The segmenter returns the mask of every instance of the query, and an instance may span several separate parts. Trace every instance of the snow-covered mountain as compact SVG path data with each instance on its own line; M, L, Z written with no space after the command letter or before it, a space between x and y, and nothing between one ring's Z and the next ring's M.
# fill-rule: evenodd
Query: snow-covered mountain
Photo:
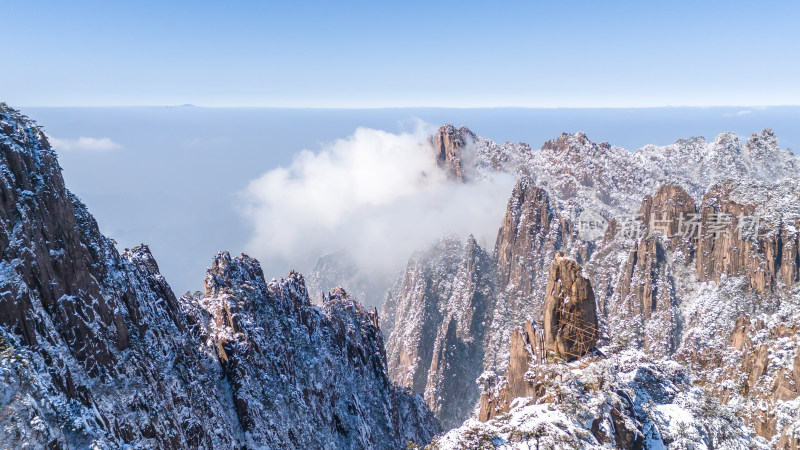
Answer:
M559 251L583 265L583 273L593 286L600 328L598 344L606 358L594 356L566 365L550 358L547 364L533 364L517 376L530 386L516 407L481 426L479 396L472 393L473 410L446 407L446 395L432 396L410 380L408 373L425 373L428 379L469 378L457 354L446 364L433 364L419 355L429 355L436 342L412 331L445 328L451 315L426 312L464 310L448 293L432 295L404 281L417 278L439 287L459 282L452 265L410 263L401 287L391 292L384 307L390 355L390 377L426 395L426 402L436 411L464 411L460 418L471 420L436 442L440 447L453 448L476 445L475 432L492 445L525 448L536 443L531 437L537 424L560 420L561 445L659 448L694 441L707 448L785 447L798 444L800 412L795 405L800 388L798 344L795 332L798 305L800 204L798 158L780 147L770 129L754 134L744 143L733 133L723 133L712 141L694 137L663 147L647 146L633 153L606 143L595 144L582 133L562 135L535 151L525 144L496 144L464 128L444 126L433 142L450 141L447 164L473 176L490 177L497 171L514 173L521 178L512 194L484 275L489 294L480 305L488 328L481 335L484 373L476 380L486 396L508 381L516 328L527 324L543 330L548 270ZM608 399L626 390L626 409L609 399L601 408L563 411L564 399L535 388L536 377L546 373L581 379L585 367L613 371L615 363L631 368L609 375L609 390L604 383L587 391L584 382L557 387L583 402L602 404L594 395ZM649 386L639 386L635 375L644 369L662 374ZM425 260L442 261L452 254L431 247ZM638 437L632 441L613 433L623 425ZM674 392L655 401L652 388ZM592 423L606 430L595 434ZM607 415L616 407L618 418Z
M36 123L0 103L0 397L0 441L5 446L39 448L401 448L419 445L447 448L798 448L800 441L800 164L767 129L746 140L727 132L710 141L694 137L664 147L648 146L633 152L577 134L564 134L535 150L525 144L496 144L463 127L444 126L431 139L433 159L454 183L468 183L503 172L518 176L492 248L482 248L475 239L446 238L416 252L387 294L380 314L365 308L352 297L378 296L344 252L319 259L310 289L300 273L267 282L257 260L221 252L214 257L204 280L205 292L176 298L145 244L119 253L113 241L103 236L85 206L65 188L55 153Z
M387 376L385 352L377 318L340 290L331 293L322 307L311 306L302 276L294 273L278 281L266 282L258 262L246 256L233 257L224 252L217 255L205 278L205 294L177 299L159 271L155 260L145 245L118 253L113 241L103 236L85 206L65 188L56 156L38 125L4 104L0 104L0 371L0 444L10 448L401 448L410 443L427 444L440 426L420 397L392 384Z

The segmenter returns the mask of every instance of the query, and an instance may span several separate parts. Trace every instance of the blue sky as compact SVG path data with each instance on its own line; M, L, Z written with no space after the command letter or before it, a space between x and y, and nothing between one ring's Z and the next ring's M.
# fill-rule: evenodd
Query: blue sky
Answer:
M0 73L0 98L15 106L112 105L164 105L190 103L205 106L360 107L429 106L468 107L495 106L562 107L701 105L800 105L800 26L800 2L487 2L217 2L53 2L0 0L3 29L3 69Z

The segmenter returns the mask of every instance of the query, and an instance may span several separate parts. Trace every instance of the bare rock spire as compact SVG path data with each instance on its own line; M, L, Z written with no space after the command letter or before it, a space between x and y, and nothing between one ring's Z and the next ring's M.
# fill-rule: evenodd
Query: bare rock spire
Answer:
M595 299L590 281L581 274L581 266L562 252L558 252L550 269L543 315L545 344L545 349L554 352L568 360L577 359L595 348L597 340L597 320Z

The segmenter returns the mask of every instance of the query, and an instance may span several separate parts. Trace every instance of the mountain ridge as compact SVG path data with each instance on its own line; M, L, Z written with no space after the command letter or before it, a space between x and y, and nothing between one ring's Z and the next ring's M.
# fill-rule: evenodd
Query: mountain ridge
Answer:
M470 143L460 147L475 154L464 156L484 178L496 172L510 172L520 177L507 207L494 252L494 316L484 346L484 373L476 380L485 392L501 381L509 360L509 341L513 344L519 325L541 323L545 280L541 276L559 250L583 264L583 273L595 287L600 333L598 345L612 358L624 351L646 351L651 364L681 364L688 378L702 384L703 396L712 395L717 413L737 418L750 434L734 446L788 445L800 419L800 411L781 404L796 396L794 387L769 389L773 374L792 373L792 358L785 357L770 371L769 353L793 354L798 342L773 325L747 329L747 336L770 327L777 338L761 347L750 347L726 359L735 324L752 316L773 324L778 316L797 321L797 233L800 213L796 157L779 147L771 129L752 134L744 145L733 133L722 133L709 142L702 138L683 139L667 146L646 146L632 153L606 143L594 144L583 133L563 134L534 151L526 144L497 144L463 128L445 127ZM732 396L730 388L721 396L712 379L739 369L751 374L743 386L760 385L757 396L745 388ZM659 420L632 411L621 415L636 421L640 434ZM487 428L468 421L447 436L466 436ZM665 432L641 441L646 447L664 445L675 438ZM586 216L605 225L605 233L587 235L584 225ZM410 317L427 317L406 306L404 316L385 311L398 324ZM765 415L758 412L758 404L768 404L776 410ZM387 298L388 307L406 295L400 291ZM478 398L473 398L475 410L462 418L478 417ZM713 445L716 436L703 431L706 445ZM446 437L435 441L449 449L453 441ZM755 231L745 231L747 220L755 219ZM390 347L400 337L388 332ZM566 414L581 429L580 418ZM685 230L693 222L696 236ZM556 223L559 233L546 233ZM390 375L395 376L399 368L391 367ZM437 375L445 378L452 375L446 371ZM498 442L508 439L495 433ZM558 404L552 397L544 403ZM595 436L593 446L603 441Z
M310 446L320 448L396 448L411 443L426 444L440 427L420 398L391 384L387 376L382 337L376 321L342 291L322 309L311 306L302 276L291 272L288 279L267 283L258 263L247 255L232 259L228 253L217 254L206 278L206 292L201 298L175 297L148 248L144 245L119 253L114 242L101 234L96 222L81 202L65 188L56 156L38 125L4 104L0 108L0 277L0 441L13 447L83 448L87 447L214 448ZM282 330L288 333L264 335L267 330Z

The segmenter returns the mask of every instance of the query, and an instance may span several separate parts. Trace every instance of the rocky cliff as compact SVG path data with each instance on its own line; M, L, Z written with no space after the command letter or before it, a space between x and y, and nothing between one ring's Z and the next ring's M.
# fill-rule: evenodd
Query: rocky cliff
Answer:
M413 257L399 281L389 293L382 314L387 320L383 326L384 333L388 335L389 371L394 381L426 395L426 400L446 426L462 421L478 405L479 393L472 382L464 383L464 376L474 381L483 370L503 370L508 360L508 341L515 326L528 318L541 323L549 265L557 251L571 249L577 258L587 258L589 246L579 240L570 221L560 217L550 204L548 193L532 185L531 179L523 178L515 185L492 255L486 255L472 239L468 240L465 253L459 255L460 245L452 240L446 240L430 249ZM469 386L463 392L437 387L451 378ZM456 396L445 392L459 392Z
M738 317L758 317L766 323L794 322L798 299L798 221L800 209L796 156L779 148L771 129L752 134L744 145L735 134L724 133L709 142L702 138L685 139L664 147L648 146L631 153L605 143L595 144L583 134L565 134L534 152L525 144L496 144L473 134L475 166L477 173L508 172L522 176L511 196L492 257L495 274L493 312L484 350L484 373L477 380L486 392L502 393L493 400L499 415L520 425L521 416L504 417L502 411L514 412L514 398L538 397L542 391L529 367L538 357L532 352L545 325L541 314L547 283L547 266L559 250L583 265L582 276L590 280L597 307L597 324L603 353L613 355L632 350L645 350L659 367L680 361L689 379L720 405L712 407L722 421L741 420L748 438L732 447L790 445L800 412L790 405L794 380L786 374L779 383L770 370L790 374L793 358L794 348L778 330L771 344L742 353L730 352L731 337ZM762 386L756 395L750 388L728 388L725 395L716 395L716 385L736 371L747 371L747 386ZM757 405L769 404L776 412L765 422L758 418ZM394 324L421 314L414 306L395 316ZM709 446L723 437L706 430ZM772 326L749 331L751 338L762 335ZM587 224L606 232L585 233ZM617 419L631 416L617 407Z
M433 356L433 348L439 330L444 322L446 301L451 296L453 289L453 280L456 276L463 252L463 245L456 239L447 239L441 241L427 250L415 253L410 260L403 274L389 293L381 315L384 319L382 326L383 333L390 337L387 343L387 350L389 373L395 383L408 387L419 393L424 393Z
M574 260L559 251L550 268L543 311L543 344L545 351L551 351L568 361L579 358L595 349L599 335L595 298L590 281L583 276L581 266Z
M218 255L206 279L206 295L200 298L175 298L146 245L118 253L114 242L103 236L85 206L65 188L57 158L37 124L0 103L0 292L0 443L15 448L114 448L128 446L148 448L222 448L291 446L389 448L427 442L440 428L421 399L391 384L387 375L382 338L376 318L344 295L336 295L321 309L310 306L302 278L297 273L282 281L266 284L255 260Z
M469 169L464 160L466 155L465 148L474 145L475 136L470 130L465 127L457 129L451 125L443 125L431 139L431 142L434 148L436 164L439 168L443 169L449 178L461 182L466 181L469 177L464 173Z
M595 350L599 334L595 300L590 281L583 277L580 264L558 251L549 270L545 301L542 310L534 315L543 317L543 326L538 329L536 324L526 320L523 325L514 329L511 336L509 348L509 363L502 379L490 381L491 389L484 389L480 403L479 420L486 421L510 410L512 402L517 398L538 397L543 394L543 380L540 375L541 365L554 358L570 361L580 358Z
M390 292L384 309L387 320L395 319L383 326L383 331L390 330L391 334L387 347L389 358L389 371L394 382L424 394L426 402L446 427L458 426L472 411L480 395L476 384L464 380L475 380L482 372L488 328L493 310L494 276L491 257L470 237L464 246L455 239L445 239L427 251L418 253L410 262L402 278Z
M498 292L492 324L493 333L488 344L486 367L502 370L507 362L507 343L514 328L526 320L541 324L550 264L558 252L569 254L580 262L589 257L592 246L581 241L571 221L562 217L554 208L546 191L534 185L532 179L523 176L517 183L508 202L506 213L499 231L493 255L496 263Z
M235 445L237 432L233 423L223 420L216 411L226 410L226 398L215 394L219 369L213 360L187 332L188 326L177 300L159 272L150 252L144 246L119 254L112 241L101 235L95 221L80 202L66 190L55 155L39 127L15 111L0 104L2 184L0 188L2 207L0 298L0 325L9 357L3 359L2 441L13 448L24 444L57 447L80 447L128 442L154 447L175 448L188 445L210 447Z
M443 318L433 345L433 354L425 391L425 401L446 429L460 425L472 412L479 394L478 386L473 382L464 382L477 379L483 370L484 355L490 320L493 312L494 282L491 258L470 235L467 241L455 279L452 293L445 303Z
M185 299L192 305L197 325L194 335L213 344L231 393L236 415L249 447L338 448L397 448L409 442L427 443L438 429L438 424L421 399L394 386L386 373L386 355L376 313L367 311L341 289L336 289L326 296L321 309L311 306L302 275L292 272L287 279L267 283L257 261L244 255L234 258L225 252L217 255L204 281L205 295L198 299Z

